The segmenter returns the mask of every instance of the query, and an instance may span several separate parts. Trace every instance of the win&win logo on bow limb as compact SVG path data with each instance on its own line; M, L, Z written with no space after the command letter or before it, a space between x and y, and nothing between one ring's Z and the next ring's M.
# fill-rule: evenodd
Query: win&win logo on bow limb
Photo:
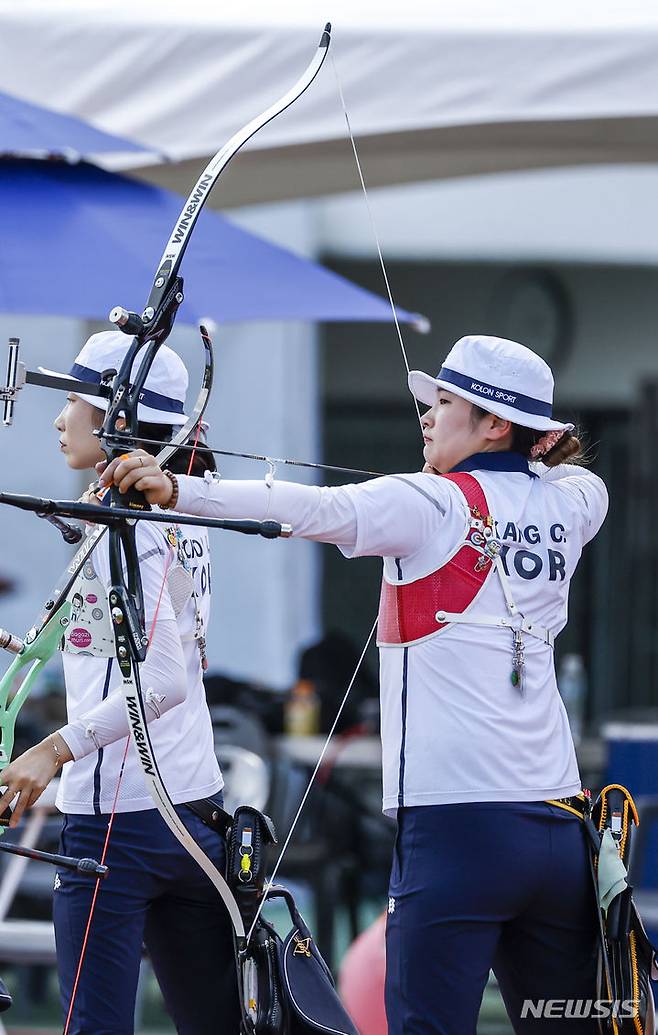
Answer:
M214 177L210 174L205 174L200 179L181 217L172 237L173 242L178 244L182 241L188 228L190 221L205 195L214 182Z
M144 771L147 775L152 776L156 775L155 765L144 729L144 725L138 704L135 696L126 697L126 704L134 740L138 755Z

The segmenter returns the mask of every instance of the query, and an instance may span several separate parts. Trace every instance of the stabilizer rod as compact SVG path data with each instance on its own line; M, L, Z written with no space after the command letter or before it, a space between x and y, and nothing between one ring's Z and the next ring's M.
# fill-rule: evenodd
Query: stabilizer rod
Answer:
M56 866L103 879L108 874L109 868L90 858L74 858L17 845L4 841L0 841L0 851Z
M271 520L260 521L249 519L214 519L169 512L136 510L119 507L103 507L75 501L57 501L28 495L0 492L0 504L10 505L20 509L35 512L41 516L55 514L61 517L73 517L99 524L113 525L124 520L129 521L142 520L159 523L200 526L238 532L249 535L259 535L269 539L281 537L288 538L294 533L290 524L281 523Z

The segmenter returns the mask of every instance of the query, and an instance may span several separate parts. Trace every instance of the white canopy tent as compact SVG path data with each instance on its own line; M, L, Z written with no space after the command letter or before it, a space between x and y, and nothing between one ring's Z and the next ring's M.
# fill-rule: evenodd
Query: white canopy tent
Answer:
M150 179L174 188L190 181L204 156L214 152L236 129L288 88L310 59L326 19L333 20L333 56L370 186L518 169L614 162L658 161L658 7L652 4L557 0L541 7L517 0L500 5L486 0L431 2L411 0L396 11L369 0L353 5L344 0L288 0L276 5L257 0L239 7L200 0L191 8L166 0L42 0L0 0L3 60L0 66L0 89L87 119L104 130L128 137L169 156L173 163L139 170ZM254 138L240 161L229 170L212 203L221 207L354 189L356 176L332 64L328 62L306 96ZM123 168L134 167L135 157L124 157Z

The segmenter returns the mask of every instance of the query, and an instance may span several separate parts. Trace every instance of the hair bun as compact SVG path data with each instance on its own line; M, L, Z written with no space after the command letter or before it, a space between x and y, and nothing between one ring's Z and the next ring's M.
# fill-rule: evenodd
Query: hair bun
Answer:
M567 431L565 434L561 436L558 442L549 448L545 454L537 458L550 467L555 467L575 457L582 452L582 445L580 439L575 435Z

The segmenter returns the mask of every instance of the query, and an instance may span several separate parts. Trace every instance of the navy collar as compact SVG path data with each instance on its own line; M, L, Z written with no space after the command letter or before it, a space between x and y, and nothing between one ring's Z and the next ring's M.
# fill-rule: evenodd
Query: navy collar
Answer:
M484 470L511 473L523 473L530 477L537 477L535 473L530 470L528 460L519 453L510 451L500 451L496 452L483 452L477 453L465 459L451 469L450 473Z

